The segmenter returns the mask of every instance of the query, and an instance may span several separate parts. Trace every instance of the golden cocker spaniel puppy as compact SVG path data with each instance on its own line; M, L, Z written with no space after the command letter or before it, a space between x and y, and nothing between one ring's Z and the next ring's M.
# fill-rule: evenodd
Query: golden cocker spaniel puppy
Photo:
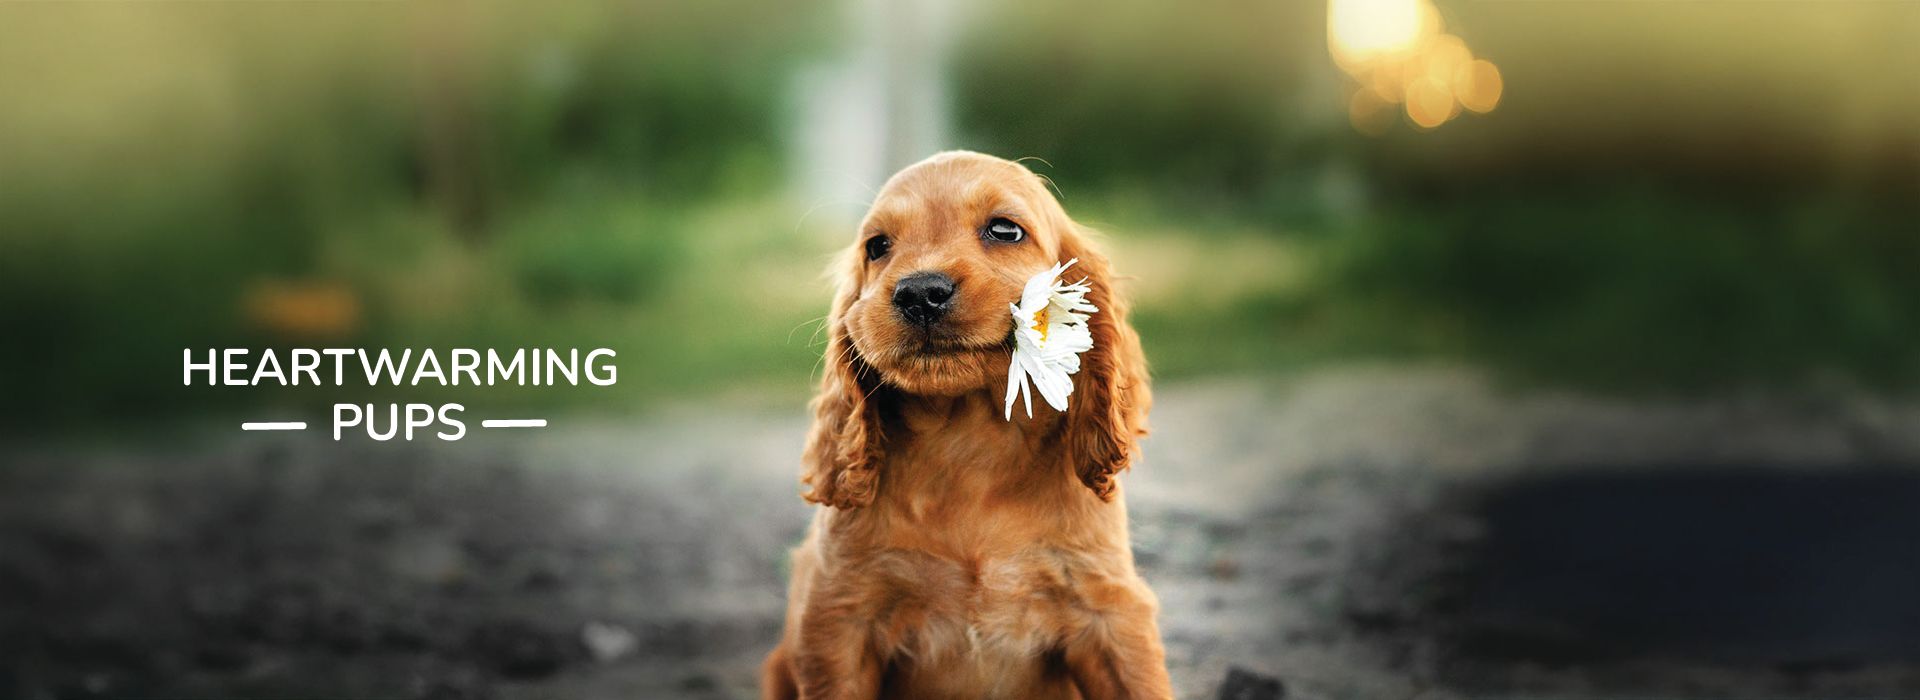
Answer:
M840 269L813 426L804 450L802 479L818 507L805 540L795 551L784 634L762 669L765 698L1171 698L1156 616L1157 599L1135 571L1118 473L1129 466L1145 428L1150 399L1146 365L1106 259L1035 175L1020 164L974 153L948 151L895 174L878 195ZM1066 412L1036 405L1033 415L1002 416L1014 325L1009 311L1030 276L1075 258L1064 280L1089 279L1093 347L1083 355Z

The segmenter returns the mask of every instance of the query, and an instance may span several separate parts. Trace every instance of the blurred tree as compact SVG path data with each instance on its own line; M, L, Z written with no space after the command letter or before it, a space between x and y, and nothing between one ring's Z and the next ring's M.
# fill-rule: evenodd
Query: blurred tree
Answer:
M488 149L483 139L487 129L479 122L485 115L477 96L478 47L473 34L475 6L461 2L431 1L411 5L416 86L410 92L417 97L419 161L427 194L456 233L470 240L480 238L489 222Z

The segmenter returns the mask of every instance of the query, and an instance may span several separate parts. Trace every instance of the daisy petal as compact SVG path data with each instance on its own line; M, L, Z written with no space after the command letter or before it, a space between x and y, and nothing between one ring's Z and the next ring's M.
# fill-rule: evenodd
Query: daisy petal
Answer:
M1011 363L1008 369L1008 381L1004 409L1005 419L1010 421L1012 409L1017 393L1020 389L1024 376L1016 357Z
M1008 421L1017 396L1024 404L1028 418L1032 417L1032 397L1037 392L1050 407L1065 412L1074 389L1072 376L1083 367L1079 354L1093 347L1092 335L1087 326L1089 315L1099 310L1085 298L1092 291L1089 277L1071 283L1062 283L1060 275L1078 262L1077 258L1054 265L1030 278L1024 286L1018 302L1009 304L1014 333L1003 413Z

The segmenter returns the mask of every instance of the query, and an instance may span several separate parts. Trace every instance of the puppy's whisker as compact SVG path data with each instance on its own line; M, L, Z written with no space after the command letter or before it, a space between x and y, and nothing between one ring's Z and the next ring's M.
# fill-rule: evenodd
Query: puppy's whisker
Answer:
M815 324L815 329L810 335L807 344L810 347L815 345L820 331L826 327L827 316L821 316L807 320L801 322L792 327L787 334L785 340L785 344L791 345L793 334L801 328L810 324Z
M851 207L865 207L866 203L848 199L826 199L814 203L797 219L791 232L798 234L811 216L822 209L836 205L845 205Z
M1046 166L1050 169L1056 167L1048 161L1042 157L1030 155L1019 157L1012 160L1016 163L1024 163L1028 161L1036 161Z
M852 173L843 170L827 168L815 168L802 173L803 177L819 176L824 178L837 179L866 191L870 197L878 197L878 190L870 181L863 179ZM856 202L860 206L866 206L869 202Z

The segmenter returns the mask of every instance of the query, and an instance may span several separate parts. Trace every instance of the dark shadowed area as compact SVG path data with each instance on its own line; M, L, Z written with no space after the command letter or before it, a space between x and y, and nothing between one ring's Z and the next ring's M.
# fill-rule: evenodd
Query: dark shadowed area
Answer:
M1477 511L1488 532L1467 578L1462 603L1468 623L1453 631L1469 653L1563 663L1653 655L1732 664L1774 664L1811 669L1920 661L1920 603L1910 593L1920 588L1920 478L1911 468L1831 467L1807 473L1728 465L1713 469L1678 464L1653 474L1612 475L1602 469L1500 485Z
M1781 401L1626 401L1498 390L1472 372L1373 369L1322 372L1283 382L1233 380L1166 387L1144 463L1126 477L1140 567L1161 598L1169 660L1181 698L1211 698L1224 687L1258 699L1273 679L1295 698L1536 696L1569 698L1645 692L1702 697L1902 696L1916 687L1913 548L1920 535L1911 504L1920 465L1920 408L1838 396L1818 407ZM12 602L0 617L9 696L753 698L758 662L777 634L785 590L784 551L799 538L808 510L796 495L794 458L805 425L796 412L714 407L618 421L584 419L530 441L481 436L455 446L341 446L322 439L235 438L211 429L159 450L63 447L8 449L0 496L0 589Z

